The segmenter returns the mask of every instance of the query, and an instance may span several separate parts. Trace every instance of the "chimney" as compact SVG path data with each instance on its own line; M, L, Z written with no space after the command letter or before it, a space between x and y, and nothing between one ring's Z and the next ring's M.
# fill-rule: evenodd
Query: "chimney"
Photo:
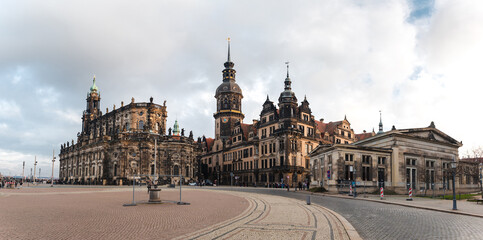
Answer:
M108 108L106 108L106 114L109 112Z
M113 104L113 111L116 109L115 104Z
M324 118L322 118L319 120L322 124L324 122Z
M366 130L363 130L363 133L366 133Z

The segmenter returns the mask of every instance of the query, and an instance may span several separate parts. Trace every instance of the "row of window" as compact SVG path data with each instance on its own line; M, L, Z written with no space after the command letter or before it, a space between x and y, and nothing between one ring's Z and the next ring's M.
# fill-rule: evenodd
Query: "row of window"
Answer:
M276 147L275 149L276 145L275 142L271 142L273 143L268 143L268 144L266 143L262 144L261 149L261 153L263 154L267 154L271 153L276 152Z
M372 156L368 155L362 155L362 163L365 164L372 164ZM354 155L352 154L345 154L345 161L349 161L350 162L354 161ZM379 155L378 160L378 164L381 165L385 165L386 163L386 157L380 157Z
M261 123L263 123L270 122L274 120L274 115L272 115L274 114L270 115L267 117L262 117L261 119Z
M349 132L345 132L347 131L340 130L340 135L343 136L347 136L348 138L352 138L352 134Z
M228 161L240 160L243 158L253 157L253 148L251 147L252 148L247 148L240 150L223 154L223 162ZM211 158L208 158L208 162L205 162L205 164L211 164Z

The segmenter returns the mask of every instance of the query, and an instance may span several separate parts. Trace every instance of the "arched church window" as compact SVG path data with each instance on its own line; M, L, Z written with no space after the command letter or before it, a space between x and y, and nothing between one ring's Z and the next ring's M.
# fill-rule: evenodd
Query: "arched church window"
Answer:
M186 166L185 171L185 177L190 177L189 170L189 166Z
M144 130L142 129L144 129L144 124L143 120L140 120L138 125L138 129Z
M228 100L226 99L224 99L224 104L223 102L224 108L228 108Z
M179 175L179 166L177 165L176 164L173 168L173 175Z

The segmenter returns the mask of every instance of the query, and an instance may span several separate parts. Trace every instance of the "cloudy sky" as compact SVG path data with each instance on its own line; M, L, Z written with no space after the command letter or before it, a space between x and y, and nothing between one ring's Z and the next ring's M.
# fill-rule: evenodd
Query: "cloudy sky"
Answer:
M22 162L26 161L26 174L30 173L36 155L43 176L51 176L52 149L58 154L60 144L75 138L81 127L81 114L85 107L85 99L94 74L101 93L101 109L119 106L121 101L129 102L132 96L139 102L149 101L151 95L158 104L167 99L169 126L178 118L181 127L194 132L195 136L214 136L215 89L221 83L223 64L226 60L226 37L232 38L232 56L237 72L237 81L243 91L243 112L248 123L257 118L267 94L275 101L283 89L286 61L290 61L292 87L300 101L306 95L315 117L327 121L341 120L346 115L356 133L377 128L381 109L385 131L393 125L397 128L426 127L434 120L437 128L464 143L461 153L482 144L478 136L483 132L481 104L483 45L483 1L382 1L219 1L1 1L0 10L0 172L5 175L22 175Z

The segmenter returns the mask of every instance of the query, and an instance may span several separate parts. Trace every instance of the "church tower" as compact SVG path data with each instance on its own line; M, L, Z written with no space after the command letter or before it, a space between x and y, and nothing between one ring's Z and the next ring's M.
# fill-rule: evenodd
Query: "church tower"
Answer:
M83 126L82 130L83 132L87 131L87 126L88 122L100 116L101 116L100 107L100 91L99 93L98 88L96 85L96 79L94 75L92 87L91 85L90 90L89 92L88 92L86 101L87 105L86 104L86 109L84 112L82 120L83 120Z
M242 122L244 118L241 108L241 101L243 97L242 91L235 80L236 71L233 68L235 64L231 61L230 52L230 39L228 39L228 55L227 62L224 63L225 69L222 71L223 75L223 81L216 90L215 97L217 101L217 111L214 115L215 121L215 139L224 138L229 138L236 123L238 122Z

